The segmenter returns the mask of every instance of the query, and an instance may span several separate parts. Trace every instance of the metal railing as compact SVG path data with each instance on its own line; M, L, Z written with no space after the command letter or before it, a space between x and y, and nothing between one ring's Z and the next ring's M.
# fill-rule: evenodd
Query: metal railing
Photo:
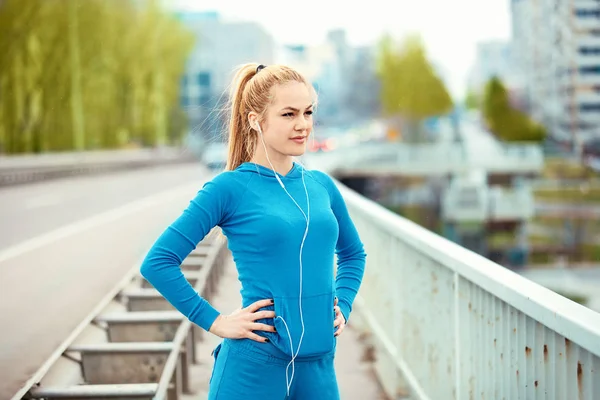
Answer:
M437 143L415 144L376 142L341 148L322 155L309 155L313 158L320 158L342 173L357 174L363 173L376 174L383 174L400 173L410 175L421 175L461 173L467 172L473 169L481 169L487 172L498 173L538 173L543 169L544 161L541 147L527 144L501 145L480 154L473 154L460 143Z
M483 168L489 172L536 172L541 172L544 166L544 155L541 146L532 144L518 143L520 144L499 144L497 152L489 155L484 152L484 157L477 162L477 166Z
M485 185L459 186L450 186L443 199L443 214L445 219L459 221L481 221L508 220L526 220L534 216L535 211L533 194L530 188L526 186L507 188L496 186L489 187Z
M516 399L521 398L600 399L600 314L569 300L427 230L389 211L339 184L342 193L363 240L368 256L364 279L350 324L361 331L373 348L375 371L390 398L408 395L415 399Z
M81 323L19 391L13 396L11 400L38 399L48 400L69 398L86 399L118 399L179 400L182 394L191 394L190 371L192 364L197 364L196 347L203 336L203 331L177 311L139 274L139 265L136 265ZM214 297L228 255L226 243L215 228L182 263L182 270L187 279L203 297L209 300Z
M531 189L528 185L509 188L499 187L490 187L489 192L490 207L489 210L489 218L492 220L527 220L533 217L535 213L534 196Z

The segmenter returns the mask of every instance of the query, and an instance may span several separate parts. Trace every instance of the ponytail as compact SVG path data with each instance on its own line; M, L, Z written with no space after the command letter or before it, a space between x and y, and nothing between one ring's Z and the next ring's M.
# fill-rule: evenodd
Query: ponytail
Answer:
M233 170L243 163L250 161L253 156L257 140L256 135L251 135L251 128L247 118L248 110L243 97L245 88L247 84L256 74L256 64L244 64L236 73L233 80L233 84L230 96L231 106L231 111L229 127L229 133L228 156L226 170Z

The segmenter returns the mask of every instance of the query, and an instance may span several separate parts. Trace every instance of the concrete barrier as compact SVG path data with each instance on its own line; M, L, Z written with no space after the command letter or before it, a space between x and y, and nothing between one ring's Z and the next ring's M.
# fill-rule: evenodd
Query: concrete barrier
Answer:
M151 288L139 273L139 266L135 266L130 272L63 343L17 394L11 400L36 399L50 400L55 399L158 399L179 400L183 394L191 394L190 375L191 365L197 363L196 350L197 342L202 340L201 330L171 306L155 289ZM186 260L186 265L195 267L183 270L187 280L209 301L214 295L228 255L226 242L219 237L218 230L213 230ZM66 360L77 367L60 371L59 363Z
M85 174L105 173L113 171L147 167L157 165L191 162L198 161L191 153L181 148L167 147L163 148L91 151L79 152L47 153L35 155L0 156L0 187L18 184Z

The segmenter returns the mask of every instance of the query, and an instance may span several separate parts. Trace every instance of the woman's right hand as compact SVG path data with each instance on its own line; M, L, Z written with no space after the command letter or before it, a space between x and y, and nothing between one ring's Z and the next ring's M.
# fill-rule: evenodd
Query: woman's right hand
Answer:
M270 332L276 332L275 326L254 322L259 319L275 318L275 311L258 311L260 309L274 304L272 299L260 300L244 308L235 311L229 315L219 315L208 331L222 338L240 339L247 338L260 342L268 342L268 339L258 335L252 331L258 330Z

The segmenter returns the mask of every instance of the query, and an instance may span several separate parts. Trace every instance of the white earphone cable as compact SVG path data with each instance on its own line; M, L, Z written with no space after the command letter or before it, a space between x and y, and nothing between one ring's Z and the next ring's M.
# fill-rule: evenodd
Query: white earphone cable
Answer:
M304 169L302 166L302 180L305 192L307 204L307 212L305 213L304 211L285 187L269 158L268 153L259 123L257 124L263 146L267 160L273 171L277 180L282 188L300 211L306 221L306 227L300 247L299 259L300 271L300 275L299 280L300 284L299 293L299 307L302 330L296 351L294 352L292 337L288 325L283 317L279 316L276 317L282 320L288 334L292 354L292 358L286 368L286 380L287 393L288 397L295 372L295 360L299 352L303 339L305 331L305 327L302 308L303 267L302 257L304 244L308 233L310 221L310 203L304 175ZM291 378L289 375L289 367L292 367Z

